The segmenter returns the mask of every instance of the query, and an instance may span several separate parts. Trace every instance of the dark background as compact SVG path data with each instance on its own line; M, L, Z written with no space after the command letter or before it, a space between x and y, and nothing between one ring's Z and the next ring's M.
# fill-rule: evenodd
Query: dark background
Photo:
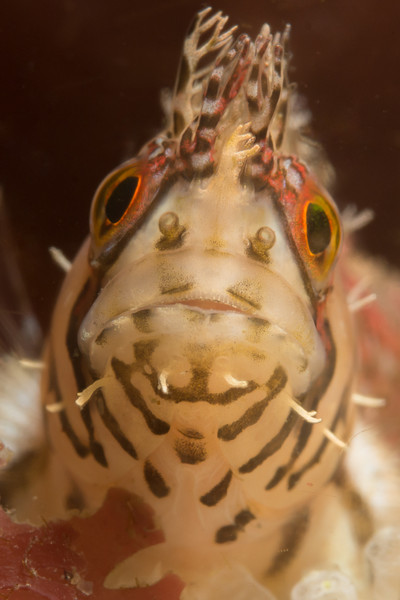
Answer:
M163 122L158 96L161 88L173 85L183 37L194 13L205 4L193 0L0 0L0 181L3 187L21 268L36 312L45 326L62 276L50 259L47 249L51 244L60 247L71 259L86 234L91 197L100 180L116 165L136 152L145 141L157 132ZM376 212L376 219L360 236L360 244L373 254L383 256L399 266L400 238L400 79L400 4L395 0L255 0L239 1L215 0L213 6L230 14L231 20L254 37L265 20L275 29L281 29L287 21L293 25L291 47L294 55L290 77L307 97L314 117L313 126L337 171L335 198L341 207L354 202L359 208L372 207Z

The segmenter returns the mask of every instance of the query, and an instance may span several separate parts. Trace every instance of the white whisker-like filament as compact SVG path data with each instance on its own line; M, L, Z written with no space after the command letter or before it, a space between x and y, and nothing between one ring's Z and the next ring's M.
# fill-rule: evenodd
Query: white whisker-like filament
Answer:
M374 397L357 393L353 393L351 399L352 397L352 402L360 406L374 408L380 408L386 406L386 401L384 398Z
M326 428L324 428L323 431L325 437L334 444L341 449L345 449L349 446L345 442L336 436L333 432Z
M224 375L224 377L227 383L236 388L244 388L248 387L248 381L243 380L239 380L234 377L230 374L229 373Z
M357 207L353 205L348 205L342 212L342 217L343 227L346 234L353 233L351 232L357 231L363 228L371 222L374 218L374 214L373 210L369 209L365 209L358 211Z
M55 247L50 247L49 250L51 256L53 260L63 271L67 273L71 268L72 264L65 256L61 250Z
M372 293L367 296L366 296L348 304L348 305L350 312L356 312L375 301L376 301L377 295L374 293Z
M288 394L287 394L289 406L293 410L302 418L307 422L313 424L321 423L322 419L321 418L317 418L314 416L318 413L315 410L311 411L306 410L293 398Z
M159 388L164 394L168 394L169 392L167 381L167 378L168 374L166 371L162 371L160 375L159 376Z
M105 377L95 381L82 391L78 393L77 398L74 403L82 409L91 399L97 390L105 387L108 383L113 381L113 377Z
M45 407L45 410L48 412L53 414L61 412L64 410L65 406L64 402L57 402L49 404L48 403Z
M349 305L358 300L359 300L362 295L367 291L371 284L370 277L367 275L361 278L351 289L347 295L347 304Z
M42 361L38 360L24 359L20 359L19 362L24 368L36 370L41 370L45 367L45 363Z

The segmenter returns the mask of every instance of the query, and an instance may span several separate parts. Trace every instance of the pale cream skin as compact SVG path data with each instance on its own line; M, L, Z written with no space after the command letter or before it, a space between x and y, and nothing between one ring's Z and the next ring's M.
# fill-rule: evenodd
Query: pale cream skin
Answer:
M49 415L48 423L57 466L59 459L84 493L87 509L96 510L110 486L122 487L138 495L155 510L157 523L165 534L165 544L146 549L118 566L105 582L110 587L152 584L170 570L197 584L228 565L245 565L261 581L267 562L280 550L282 525L306 505L313 508L312 536L319 530L327 512L336 514L334 528L340 540L348 519L337 510L338 495L325 486L342 458L342 449L330 440L323 457L294 490L288 492L286 480L266 494L265 484L288 458L305 419L301 416L282 448L246 477L238 469L278 432L298 403L294 398L309 389L324 367L325 351L311 315L309 300L276 213L269 197L249 198L248 190L239 188L227 199L191 184L184 195L177 185L152 213L108 273L106 283L79 328L79 346L99 378L79 399L90 404L93 390L101 387L110 408L134 443L140 458L136 462L123 451L105 428L96 411L92 419L106 450L109 469L105 469L92 458L79 459L62 431L56 415ZM209 393L219 393L234 387L245 390L251 380L258 385L239 401L225 406L210 406L206 400L195 403L151 402L152 392L144 376L134 372L131 377L156 416L171 425L167 436L155 436L149 431L142 416L129 404L120 383L116 380L110 364L112 355L127 364L133 361L132 343L156 338L161 341L150 363L157 373L159 388L168 395L169 387L180 388L190 383L191 364L205 361L209 366ZM351 380L354 365L347 305L337 282L326 306L338 351L335 374L314 415L303 414L313 422L311 436L294 470L300 469L313 457L337 411L346 384ZM75 401L77 392L63 342L74 297L70 290L81 289L87 262L88 242L83 248L68 275L54 315L53 350L65 367L58 374L67 413L79 436L86 436ZM277 365L284 365L289 380L259 421L227 444L217 438L217 429L238 419L266 395L266 384ZM198 465L181 465L173 446L184 428L201 432L208 459ZM174 212L187 230L183 248L159 253L152 250L160 237L159 220L165 213ZM245 255L249 240L261 225L270 228L275 237L268 266L250 259ZM245 508L257 517L235 541L221 546L214 543L215 532ZM149 458L173 489L168 498L155 498L143 476L143 462ZM211 510L197 499L219 482L229 468L234 476L226 499ZM153 307L152 333L139 332L135 326L131 315ZM62 515L65 509L46 494L46 505L39 510L48 516ZM320 545L316 558L320 562L329 558L336 536ZM190 279L192 289L170 295L166 300L160 289L177 286ZM237 288L261 307L255 308L228 293ZM349 429L347 420L334 433L344 442L348 439ZM94 341L105 328L109 331L106 343L99 345ZM267 328L255 327L251 317L270 323ZM286 574L285 590L296 578ZM295 560L293 568L296 576L302 571ZM229 220L223 217L229 209Z
M100 245L94 236L86 241L68 273L55 310L46 359L55 363L61 400L55 396L49 368L42 383L51 451L47 469L32 486L33 501L19 511L31 520L66 517L65 498L72 485L79 488L87 511L97 510L111 486L131 491L154 509L156 522L165 535L165 542L145 549L115 567L104 583L111 588L151 585L171 571L188 583L182 599L203 599L224 598L224 583L237 576L237 598L269 599L269 588L283 600L307 567L341 567L359 581L360 590L364 589L360 548L352 530L352 514L344 508L343 491L333 480L351 433L352 412L349 405L355 369L354 344L349 312L334 262L321 279L310 278L314 298L304 283L304 265L294 251L272 193L242 182L239 176L259 150L250 129L249 114L239 112L245 98L241 97L224 117L224 126L216 143L217 168L209 178L178 179L157 202L102 277L100 288L77 328L76 349L92 378L85 389L79 391L66 342L71 315L90 271L90 256ZM80 412L89 408L96 437L107 456L107 469L92 453L79 457L59 417L65 413L78 439L88 445L88 432ZM282 572L267 571L288 543L287 531L293 521L299 529L299 549ZM106 425L104 412L113 414L123 435L131 441L137 456L128 453ZM291 155L301 147L293 132L294 114L286 130L281 153ZM164 250L159 242L178 225L183 228L182 243ZM331 335L329 343L316 321L314 301L317 296ZM213 505L202 500L229 474L228 487ZM287 178L298 195L303 183L289 166ZM218 541L229 526L236 539ZM251 466L269 441L268 456ZM287 473L272 485L278 471L287 464ZM95 399L99 390L103 394L102 409ZM332 200L321 190L332 211L336 211ZM303 534L299 525L305 514L307 525ZM299 439L305 444L293 459ZM153 432L154 422L166 430ZM144 401L140 408L134 404L139 396ZM247 521L236 527L239 515ZM344 418L336 418L342 406ZM334 361L330 344L337 350Z

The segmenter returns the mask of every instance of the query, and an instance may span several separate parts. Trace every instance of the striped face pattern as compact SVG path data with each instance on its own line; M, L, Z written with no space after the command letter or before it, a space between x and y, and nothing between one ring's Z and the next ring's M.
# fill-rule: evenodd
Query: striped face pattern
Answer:
M109 175L96 192L91 211L91 231L66 280L57 306L47 352L48 375L44 388L48 406L47 428L51 445L69 474L70 488L64 499L65 507L97 508L111 486L124 487L153 507L168 548L190 553L194 547L215 553L260 539L270 540L262 568L272 571L282 562L278 548L291 545L284 559L289 561L300 540L290 545L294 524L305 523L317 496L336 474L342 456L337 442L348 439L351 421L348 405L354 369L352 338L346 304L334 272L341 241L341 225L335 204L321 184L295 129L296 99L287 83L288 33L272 35L265 24L255 41L225 29L226 18L207 9L199 13L185 41L176 86L171 97L167 127L136 156ZM171 568L184 577L185 569L177 558ZM108 584L119 586L117 577Z

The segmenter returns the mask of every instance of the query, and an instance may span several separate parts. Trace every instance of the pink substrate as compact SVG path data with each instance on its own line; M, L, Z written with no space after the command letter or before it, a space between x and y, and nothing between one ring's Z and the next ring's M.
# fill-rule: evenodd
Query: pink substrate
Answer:
M145 506L122 490L111 490L102 508L91 517L83 518L74 517L67 521L45 523L40 527L15 523L4 511L0 511L0 600L84 600L92 597L98 600L178 600L183 585L176 576L168 576L156 585L147 588L124 590L108 590L103 587L104 578L117 563L142 548L162 541L162 534L154 529L151 514Z

